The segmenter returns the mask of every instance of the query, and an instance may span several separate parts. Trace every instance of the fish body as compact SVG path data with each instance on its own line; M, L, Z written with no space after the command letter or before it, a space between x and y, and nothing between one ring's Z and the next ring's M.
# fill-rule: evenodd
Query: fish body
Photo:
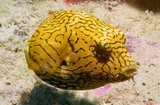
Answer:
M92 15L82 12L75 10L67 10L65 11L53 12L48 18L44 19L35 32L31 38L26 44L25 49L25 54L28 66L31 69L44 81L54 86L62 89L83 90L94 89L103 86L108 83L120 82L132 78L135 74L136 68L136 64L129 54L126 48L127 47L125 44L126 40L125 36L122 32L115 28L107 24L103 21L99 19Z

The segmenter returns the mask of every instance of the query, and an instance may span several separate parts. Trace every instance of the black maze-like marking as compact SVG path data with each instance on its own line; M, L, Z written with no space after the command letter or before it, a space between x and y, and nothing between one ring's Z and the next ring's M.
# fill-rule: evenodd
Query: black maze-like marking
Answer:
M77 44L79 40L79 38L76 38L78 39L74 42Z
M52 36L57 36L54 34L57 30L55 30L55 31L51 33L50 37L47 37L49 38L45 40L48 42L48 39L49 41ZM54 41L56 40L51 40ZM59 31L60 30L58 30L58 31Z
M76 51L73 52L78 53L80 50L85 51L83 48L80 48Z
M125 66L127 65L127 61L125 59L124 61L124 57L123 59Z
M122 65L119 59L120 58L117 58L120 65L121 68L122 66Z
M70 39L72 35L72 29L71 32L68 38L68 42L70 46L72 51L74 51L74 47L71 43L71 41L72 41L74 40L70 40ZM77 32L76 35L77 37Z
M42 35L40 39L43 40L42 37L45 35L47 34L45 33L50 34L49 38L51 35L51 33L50 32L46 32L43 34ZM48 38L47 37L47 39L48 39Z
M57 18L59 16L60 18L62 14L63 15L66 13L58 12L54 12L53 14L54 18Z
M56 34L55 41L61 44L62 46L62 40L64 39L64 34L58 34L57 36ZM60 42L59 40L58 42L57 37L58 37L61 36L63 37Z
M78 22L77 22L74 24L71 23L74 22L75 22L75 17L72 22L71 21L69 26L71 27L75 26Z
M127 54L126 53L128 52L126 51L119 52L117 51L115 52L111 52L115 55L118 53L120 55L123 53ZM130 56L125 55L124 57L126 57L130 58Z
M118 49L116 50L121 49L126 48L123 46L119 46L117 47L108 47L111 48L113 50L114 49Z
M68 42L71 47L72 51L74 51L75 50L74 45L71 44L71 41L73 41L74 42L73 38L72 40L69 39L71 38L73 34L71 33L73 33L71 29L70 32L71 30L69 37L68 38ZM75 37L77 38L75 42L76 43L78 42L79 38ZM74 34L77 36L77 33Z
M95 24L93 19L89 18L85 19L89 25L98 25L96 24Z
M59 32L61 30L61 28L59 28L60 27L60 25L56 27L53 27L53 28L46 28L46 29L44 29L44 31L51 31L51 30L55 30L52 33L54 33L58 31ZM56 28L59 28L59 29L56 29ZM56 29L56 30L55 29Z
M105 64L104 63L102 67L101 70L107 74L111 72L111 70L110 66L106 63ZM105 71L103 67L106 66L109 68L106 72L106 69Z
M87 44L89 43L86 41L84 40L86 39L81 39Z
M127 51L128 50L119 52L119 53L121 56L124 52L126 55ZM118 54L118 51L117 52Z
M112 27L107 28L106 30L103 29L100 30L107 32L107 34L113 34L113 30ZM114 35L114 36L116 36ZM112 30L112 31L111 30ZM110 31L111 31L111 32Z
M34 46L38 46L42 48L47 55L56 63L58 62L53 58L52 57L45 49L46 48L43 48L39 43L38 45L34 45Z
M40 31L37 29L36 32L33 35L32 37L37 37L40 34ZM37 32L37 33L36 32ZM36 34L35 34L36 33Z
M79 12L78 13L74 13L75 15L81 18L89 18L92 17L87 14L88 13Z
M101 60L97 59L96 65L99 65L97 64L101 62L99 61Z
M68 42L70 46L72 51L74 51L74 46L69 42L71 41Z
M118 32L118 36L121 36L120 40L121 38L121 40L124 39L125 36L124 33L120 34L121 33L120 29Z
M61 25L67 20L63 19L62 18L62 22L59 22Z
M67 13L67 11L58 11L60 12L55 12L54 14L56 17L62 14L63 14L63 15Z
M77 74L77 73L75 73L76 70L83 68L84 66L79 66L78 68L72 70L74 74ZM78 73L79 74L79 73Z
M96 19L97 22L100 23L100 26L105 27L106 25L111 28L112 28L112 27L108 25L103 21L97 18L93 18Z
M112 30L112 32L110 32L111 34L113 31L113 30L112 27L111 27L107 25L108 26L106 26L100 27L100 30L108 33L107 34L109 33L109 32L107 32ZM105 29L103 28L105 27Z
M86 67L92 63L94 61L90 61L89 63L84 66L85 67Z
M97 20L99 20L99 19L95 17L91 19L90 18L88 19L95 22L97 26L102 27L103 27L105 26L101 24L102 22ZM93 22L92 21L92 23L93 23Z
M74 16L74 14L72 13L67 13L66 16L70 18Z
M87 24L87 20L78 16L74 16L74 19L77 18L81 21L78 21L78 23ZM82 21L83 19L83 23Z
M88 26L92 29L94 29L97 30L98 28L95 25L94 26L90 26L94 24L89 24ZM95 26L95 27L94 26Z
M110 45L108 44L110 43L106 43L103 45L104 47L107 46L107 49L111 49ZM121 46L121 48L122 48L122 47Z
M80 22L81 20L78 21L74 19L78 18L80 17L74 17L73 21L69 22L70 23L70 27L72 27L77 25L81 23L82 23L83 26L85 23ZM72 20L71 19L70 17L68 21ZM76 22L73 24L71 23Z
M55 51L56 51L57 55L60 56L59 52L50 44L49 45L48 40L45 40L48 45Z
M114 33L110 32L107 34L112 34L113 35L113 39L115 39L117 37Z
M41 58L40 54L37 52L32 52L36 55L38 55L41 61L45 61L45 60ZM37 63L38 63L37 60L32 57L33 61ZM51 68L53 67L47 62L48 66ZM31 56L33 55L31 54L30 52Z
M79 31L82 33L86 36L91 36L86 34L83 32L83 31ZM86 31L86 30L85 29L85 31ZM90 30L90 32L91 32L91 31ZM92 32L93 32L93 31L92 30Z
M59 27L60 25L60 23L58 22L53 22L47 25L50 25L48 26L55 28L55 27Z
M77 22L73 24L71 22L70 27L74 27L75 29L79 29L80 27L84 27L85 24L83 23ZM75 26L80 26L78 27Z
M103 36L98 36L98 40L99 39ZM102 33L100 31L99 33L102 35Z
M72 29L68 38L68 42L69 42L72 35ZM66 27L66 29L67 29L67 28Z
M86 55L88 56L82 57L84 59L92 56L90 55Z
M72 19L73 16L72 16L68 18L68 23L69 25L73 23L72 22L76 21L75 20L75 18Z
M127 43L126 42L126 38L124 38L124 43L123 44ZM125 37L124 34L123 36Z
M94 70L98 70L98 68L96 67L94 67Z
M32 52L29 52L29 57L33 59L34 62L38 63L37 60L32 56L34 55L30 53ZM37 52L33 52L34 54L39 56L40 60L41 59L40 54ZM31 46L29 49L30 50Z
M69 25L68 18L65 18L63 23L66 22L66 23L62 25L65 25L63 27L67 25L68 23ZM61 22L60 24L62 24Z
M73 27L76 29L84 28L85 31L89 31L89 32L93 33L95 32L90 30L86 28L88 27L82 26L78 26L80 27ZM82 30L81 32L83 33L87 36L88 36L90 35L86 35Z
M74 65L78 62L74 62L72 64Z
M68 32L67 31L67 27L65 26L64 25L65 31L64 33Z
M48 64L50 68L54 68L49 64L49 62L46 63Z
M120 41L117 41L113 42L109 42L109 44L118 44L118 43L122 44L122 42Z
M116 59L118 59L118 61L121 67L122 67L121 63L120 62L118 56L117 58L116 56L114 60L114 57L113 58L111 54L110 58L111 56L114 62L115 60ZM111 61L115 66L116 64ZM117 54L113 52L115 56Z
M36 42L38 40L34 39L31 39L27 42Z
M62 12L54 15L55 16L55 20L61 19L61 18L66 16L66 12Z
M95 52L95 45L91 45L89 48L90 51ZM92 49L93 47L93 51Z
M43 24L38 27L40 28L45 29L49 28L45 25L44 26L45 22L44 24L42 23Z
M86 17L80 14L81 13L75 14L74 12L74 16L75 18L79 18L81 20L85 20L86 22Z
M57 19L52 22L54 23L61 24L65 21L66 17L65 16L60 19ZM60 21L63 20L62 22Z
M51 15L45 19L50 21L55 19L55 13L52 12L52 14L48 13Z
M84 19L82 19L80 18L80 21L77 22L77 24L84 24L82 25L87 24L86 20ZM82 22L82 20L86 21L84 22Z
M86 15L82 17L84 18L80 18L88 22L91 22L93 25L98 25L99 23L98 24L95 18L97 17L93 16L85 16L88 14L84 14ZM94 23L95 23L96 24L94 24Z
M81 58L82 57L80 57L79 56L77 61L78 63Z
M108 60L113 64L115 63L113 61L115 60L113 56L111 55L109 56L113 59L112 60Z

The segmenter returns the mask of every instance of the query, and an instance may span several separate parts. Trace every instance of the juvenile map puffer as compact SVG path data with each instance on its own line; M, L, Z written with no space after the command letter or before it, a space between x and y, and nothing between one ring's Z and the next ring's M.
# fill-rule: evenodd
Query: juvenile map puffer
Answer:
M117 29L107 24L94 16L75 10L67 10L65 11L61 11L52 13L48 18L44 19L29 41L27 43L25 47L25 54L28 66L31 69L44 81L56 87L63 89L81 90L94 89L102 86L108 83L120 82L131 78L135 75L136 67L137 67L135 61L131 57L128 52L125 43L126 39L123 33Z

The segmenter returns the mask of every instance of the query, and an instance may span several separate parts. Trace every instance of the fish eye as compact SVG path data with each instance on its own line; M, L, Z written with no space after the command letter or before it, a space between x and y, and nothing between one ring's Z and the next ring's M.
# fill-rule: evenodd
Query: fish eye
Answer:
M96 56L103 58L109 58L110 54L111 54L111 50L110 50L109 46L106 46L109 44L102 45L102 43L97 43L95 46L95 51L94 49Z

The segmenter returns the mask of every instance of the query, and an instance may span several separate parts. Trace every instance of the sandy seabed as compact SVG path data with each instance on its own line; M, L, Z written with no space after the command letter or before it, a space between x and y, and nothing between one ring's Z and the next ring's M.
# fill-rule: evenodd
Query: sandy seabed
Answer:
M39 1L33 0L34 1L20 0L0 0L0 105L160 105L160 11L159 9L160 5L160 1L156 0L151 1L151 3L147 0L136 0L131 2L131 0L127 0L123 3L120 3L120 0L114 1L107 1L96 2L92 1L83 3L75 4L74 5L65 3L61 0L54 1L54 0L47 1L43 0ZM127 40L127 44L129 48L130 52L133 57L140 65L138 69L137 74L134 78L134 81L130 80L118 83L113 84L108 91L101 91L103 95L93 92L85 91L87 92L76 91L72 91L60 90L50 86L40 81L40 80L32 71L28 69L25 59L24 52L24 47L26 42L32 35L41 21L47 16L49 11L69 10L67 9L74 9L84 11L94 15L107 23L112 25L117 28L121 30L126 34Z

